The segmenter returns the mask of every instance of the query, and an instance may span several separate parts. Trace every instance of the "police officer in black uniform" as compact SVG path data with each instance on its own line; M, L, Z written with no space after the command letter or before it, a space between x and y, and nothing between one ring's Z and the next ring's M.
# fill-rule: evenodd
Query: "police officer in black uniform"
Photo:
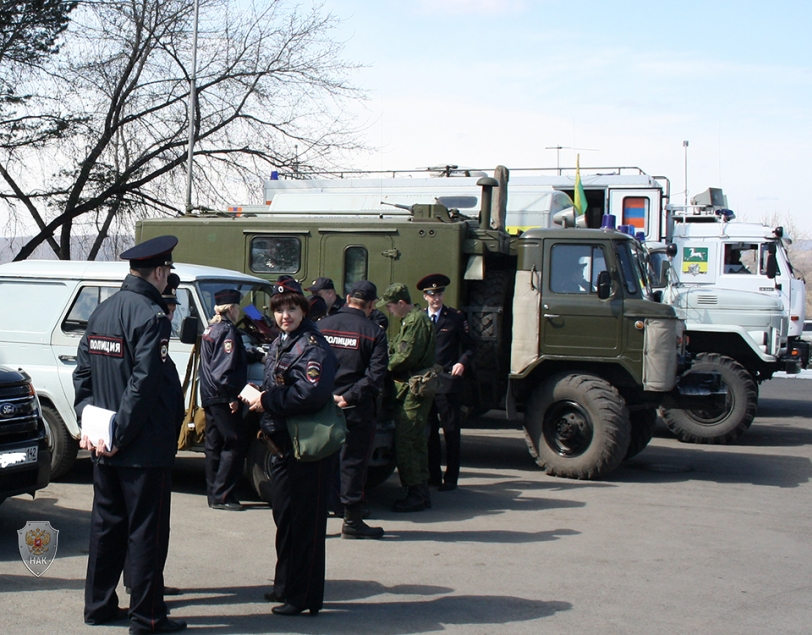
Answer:
M318 277L313 282L311 286L305 289L309 291L315 296L321 297L324 301L326 305L326 315L333 315L337 313L346 302L337 294L333 280L327 277Z
M241 415L241 403L238 396L247 383L247 357L240 333L235 325L240 313L240 292L235 289L222 289L214 294L216 314L201 336L200 391L201 402L206 414L205 450L208 505L214 509L241 512L244 508L236 497L235 490L241 478L249 440L247 430Z
M86 624L102 624L126 618L127 611L119 607L116 589L129 548L130 633L176 632L187 627L185 621L168 619L164 596L163 571L168 551L171 474L177 446L177 431L185 411L178 372L167 356L171 329L162 295L172 266L171 252L178 242L174 236L161 236L121 253L121 257L130 261L130 274L125 278L120 291L99 305L92 315L79 346L74 377L76 413L80 420L85 406L92 405L116 412L109 449L102 441L83 436L79 446L92 452L94 463L94 488L84 614Z
M336 314L323 318L318 325L337 357L338 363L334 392L335 402L344 410L348 431L347 438L339 453L340 485L340 500L344 510L343 538L380 538L385 534L382 528L368 526L362 519L362 507L366 477L366 468L370 458L375 430L377 398L383 388L388 362L388 345L385 330L368 319L378 295L374 284L368 281L358 281L351 287L346 302Z
M337 362L335 355L314 323L307 318L309 305L298 282L290 278L278 279L269 306L282 333L273 343L266 357L264 378L260 394L246 400L252 410L263 414L260 423L261 430L275 445L270 467L273 516L277 527L276 540L277 562L274 577L274 590L264 595L268 601L284 603L271 609L274 614L287 616L300 615L307 609L311 615L317 615L323 603L325 573L327 502L330 479L335 461L334 455L315 461L300 461L295 458L292 441L285 417L316 412L332 399Z
M427 305L427 312L434 325L436 344L436 362L444 369L429 417L430 430L428 447L429 457L429 484L436 486L442 491L456 490L460 467L461 384L465 370L469 368L474 355L475 344L463 312L443 304L445 287L450 284L450 279L442 274L431 274L417 282L417 288L423 292ZM441 472L441 457L439 427L443 428L446 450L446 469L444 478Z

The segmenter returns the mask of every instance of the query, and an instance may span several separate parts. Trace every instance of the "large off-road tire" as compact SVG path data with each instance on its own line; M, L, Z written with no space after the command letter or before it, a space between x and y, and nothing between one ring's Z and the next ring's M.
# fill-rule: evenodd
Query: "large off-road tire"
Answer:
M51 454L51 480L56 480L67 474L75 462L79 447L79 441L73 438L68 430L64 421L55 408L46 405L42 407L42 414L49 447Z
M272 505L271 487L271 475L270 468L272 455L264 443L255 437L250 440L246 462L246 472L252 486L259 497L270 505Z
M653 408L635 410L630 412L631 433L629 446L624 458L629 459L643 451L651 440L653 436L657 418L657 410Z
M713 444L726 444L740 437L750 426L756 413L758 396L757 386L750 373L740 364L731 358L715 353L700 353L691 367L691 371L701 372L716 371L720 373L723 384L727 387L727 395L724 406L720 408L687 410L677 409L663 409L662 414L668 428L681 440L687 442Z
M510 352L509 311L514 285L515 272L510 269L495 269L487 269L485 280L468 282L468 300L464 309L469 321L469 327L476 343L471 375L476 382L467 381L464 389L465 397L464 402L470 407L469 416L478 416L495 407L499 407L504 393L503 378L507 376Z
M602 479L617 468L626 455L630 439L630 417L623 398L613 386L597 376L575 373L562 373L548 379L535 389L528 401L524 419L524 425L531 451L536 457L536 462L550 475L580 479Z

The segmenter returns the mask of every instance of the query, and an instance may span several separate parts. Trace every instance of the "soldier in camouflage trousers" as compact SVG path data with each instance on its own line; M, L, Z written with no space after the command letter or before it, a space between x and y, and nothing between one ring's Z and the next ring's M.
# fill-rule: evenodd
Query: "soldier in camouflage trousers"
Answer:
M412 303L408 289L404 283L394 283L384 291L377 305L379 308L385 306L389 312L401 319L401 330L390 342L388 368L392 375L395 387L395 448L399 475L402 483L408 490L406 497L396 501L393 510L397 512L421 511L431 506L428 485L428 454L426 432L429 411L433 400L433 394L416 395L410 389L410 379L431 368L435 362L435 336L432 324L426 313Z

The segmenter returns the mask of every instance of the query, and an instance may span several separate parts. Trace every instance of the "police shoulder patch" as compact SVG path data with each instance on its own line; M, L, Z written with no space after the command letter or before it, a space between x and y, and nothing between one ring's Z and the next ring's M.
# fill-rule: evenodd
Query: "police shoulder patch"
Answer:
M224 351L228 354L229 354L233 351L233 347L234 345L233 340L229 339L226 339L223 344Z
M319 382L321 374L321 365L318 361L312 360L307 363L306 370L306 376L308 381L316 386Z
M162 339L160 342L160 353L162 362L165 362L168 356L169 339Z

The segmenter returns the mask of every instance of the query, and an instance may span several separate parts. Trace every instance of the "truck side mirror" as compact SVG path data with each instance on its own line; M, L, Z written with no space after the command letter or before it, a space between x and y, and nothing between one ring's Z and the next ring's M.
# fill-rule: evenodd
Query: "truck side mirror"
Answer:
M598 274L597 289L599 299L604 300L608 298L611 294L611 278L609 272L604 270Z
M769 279L773 279L777 276L777 271L776 248L774 243L770 243L768 246L768 253L766 263L766 274Z
M180 339L183 344L193 344L197 341L199 324L198 318L193 316L187 316L182 321L180 332Z

